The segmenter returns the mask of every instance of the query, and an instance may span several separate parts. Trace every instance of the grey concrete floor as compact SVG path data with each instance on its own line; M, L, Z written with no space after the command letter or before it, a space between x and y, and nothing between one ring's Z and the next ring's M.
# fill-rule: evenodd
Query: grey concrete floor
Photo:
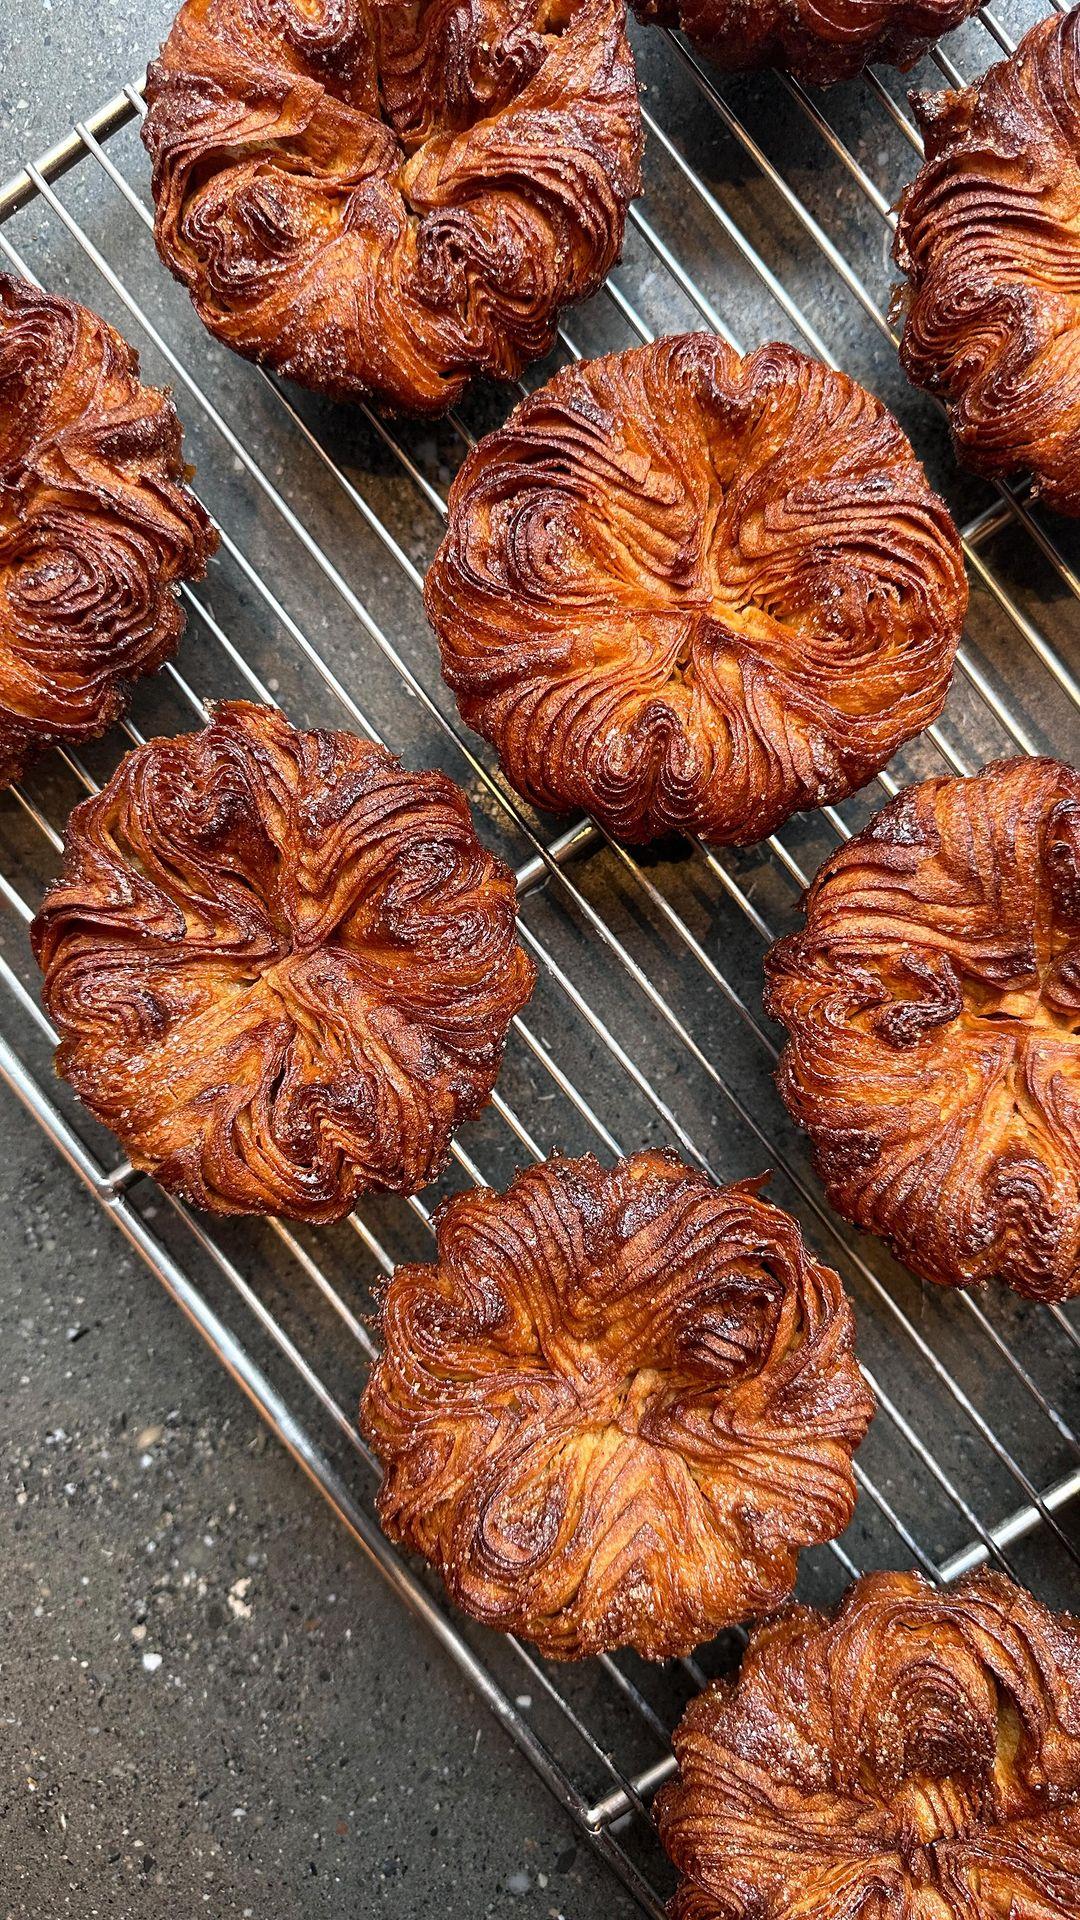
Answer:
M54 1920L54 1916L304 1920L313 1915L482 1916L616 1920L631 1909L615 1883L576 1845L571 1828L492 1721L358 1555L163 1293L8 1095L0 1094L0 1741L0 1920ZM144 67L172 13L167 0L5 0L0 15L0 175L5 176Z
M628 1910L491 1720L379 1583L148 1274L5 1096L0 1101L6 1260L0 1290L0 1620L0 1916L7 1920L55 1920L53 1916L304 1920L314 1915L471 1916L615 1916Z

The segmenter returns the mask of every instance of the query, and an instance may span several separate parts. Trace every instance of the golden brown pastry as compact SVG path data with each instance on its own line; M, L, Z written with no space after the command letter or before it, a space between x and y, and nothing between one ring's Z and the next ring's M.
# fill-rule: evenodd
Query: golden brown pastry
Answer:
M1080 1910L1080 1621L1048 1609L999 1573L975 1573L950 1590L933 1589L913 1573L874 1573L856 1581L833 1617L799 1606L754 1633L737 1676L717 1682L691 1702L673 1738L680 1772L658 1797L657 1816L663 1843L683 1877L670 1910L673 1920L1075 1920Z
M960 459L990 477L1030 469L1036 492L1062 513L1080 514L1080 12L1041 19L1025 36L1016 51L964 91L912 96L912 104L925 138L926 163L901 200L893 255L909 281L900 354L908 378L944 401Z
M129 683L159 668L176 648L184 624L176 583L201 577L218 541L205 513L184 484L180 425L168 394L140 384L137 354L107 323L84 307L0 272L0 785L9 785L50 744L74 745L103 734L123 713Z
M980 0L633 0L640 19L683 30L707 58L726 71L743 71L770 65L781 67L808 84L826 86L853 76L872 63L887 63L905 70L914 65L934 42L953 30L975 11Z
M151 742L128 755L104 791L77 807L69 821L63 876L47 895L31 931L47 1006L61 1034L56 1065L92 1112L115 1132L136 1165L188 1200L220 1213L274 1213L316 1222L339 1218L367 1189L418 1190L444 1166L452 1130L482 1109L494 1084L510 1019L530 996L535 968L516 941L514 876L478 842L463 793L440 772L407 773L387 751L342 732L296 731L273 709L237 702L219 706L202 733Z
M509 778L528 799L547 809L586 808L609 832L635 843L677 830L716 842L755 842L797 810L840 799L859 787L942 709L968 598L959 538L894 418L858 384L785 345L769 345L742 359L714 335L690 334L569 368L528 399L467 458L451 489L448 531L426 579L426 602L463 718L495 746Z
M186 0L148 77L144 139L152 157L157 241L163 260L189 290L204 325L229 346L317 390L345 400L373 395L395 408L434 413L452 405L474 373L510 379L554 344L559 308L595 292L620 252L626 208L640 186L641 121L622 0L316 0Z
M800 1547L832 1538L846 1527L856 1498L851 1460L874 1410L853 1354L853 1317L837 1275L810 1257L794 1220L757 1198L760 1180L720 1189L667 1153L646 1150L605 1169L593 1158L554 1158L517 1176L505 1194L477 1190L451 1199L437 1214L438 1262L397 1268L381 1307L384 1348L363 1396L360 1424L384 1466L378 1509L387 1534L437 1566L455 1603L486 1624L525 1635L552 1659L576 1658L625 1645L654 1660L686 1652L729 1623L776 1606L792 1589Z
M1054 760L999 761L975 777L931 779L902 793L821 869L805 899L806 929L781 940L766 957L766 1007L789 1031L778 1080L790 1113L809 1132L829 1201L846 1217L886 1238L914 1272L941 1284L967 1286L996 1276L1032 1298L1056 1301L1080 1292L1080 773Z

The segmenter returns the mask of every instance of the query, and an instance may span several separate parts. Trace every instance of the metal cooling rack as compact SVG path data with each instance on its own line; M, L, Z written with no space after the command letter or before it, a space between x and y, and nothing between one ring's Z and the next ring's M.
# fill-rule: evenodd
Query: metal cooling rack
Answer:
M461 723L441 682L419 595L456 463L518 395L486 388L434 427L326 408L210 343L153 253L138 83L125 89L0 191L0 248L11 267L95 305L141 348L148 377L173 384L199 489L221 530L221 550L204 585L183 591L190 623L179 663L139 690L127 723L84 755L54 754L0 804L1 985L0 1073L134 1245L401 1599L421 1618L644 1911L659 1917L671 1881L648 1822L648 1795L671 1768L668 1731L689 1694L738 1655L734 1633L681 1663L653 1670L627 1655L559 1669L453 1615L434 1586L386 1543L371 1516L374 1467L352 1418L369 1355L370 1281L430 1246L430 1212L442 1192L471 1181L505 1183L516 1165L557 1148L610 1155L661 1140L722 1179L774 1168L771 1197L799 1214L814 1245L842 1271L859 1313L859 1349L880 1408L857 1464L861 1501L843 1540L804 1556L800 1593L828 1603L861 1568L914 1565L940 1581L990 1560L1061 1605L1075 1592L1080 1553L1080 1459L1075 1392L1080 1329L1076 1308L1036 1308L999 1289L977 1297L923 1289L883 1251L829 1214L770 1079L778 1038L759 1008L762 945L796 922L798 895L820 860L904 782L945 767L961 773L1003 753L1051 751L1080 760L1078 528L1043 514L1023 487L993 489L957 471L937 409L902 380L889 320L891 205L916 166L919 140L894 73L817 96L775 75L718 82L675 35L635 30L648 134L647 197L631 210L625 259L598 299L570 315L555 356L528 376L536 385L567 359L702 325L737 345L783 336L865 380L896 410L963 527L973 604L946 714L853 802L794 820L759 849L626 852L584 820L561 829L520 803ZM484 836L517 870L524 940L539 965L538 993L514 1029L491 1109L457 1140L449 1175L423 1198L374 1199L346 1223L317 1235L276 1222L210 1224L137 1175L49 1073L52 1032L40 1007L23 929L54 867L69 806L107 777L125 745L201 721L208 698L242 694L282 704L299 724L347 724L421 764L441 764L467 789ZM1036 15L1025 0L999 0L935 53L913 79L931 86L976 76Z

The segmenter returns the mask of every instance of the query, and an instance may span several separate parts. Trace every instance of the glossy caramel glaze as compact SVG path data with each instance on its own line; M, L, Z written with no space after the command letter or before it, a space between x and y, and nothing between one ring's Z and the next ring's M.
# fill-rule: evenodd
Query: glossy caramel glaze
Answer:
M893 417L861 386L786 345L769 345L742 359L714 335L689 334L563 370L469 454L450 491L448 530L427 577L426 604L441 645L443 668L466 722L494 744L509 778L528 799L547 809L584 808L617 837L638 843L675 830L717 842L755 842L797 810L834 801L854 791L942 710L968 598L959 537Z
M201 320L224 343L310 387L344 400L373 395L393 408L435 413L451 405L474 373L509 379L553 345L560 306L594 293L620 252L626 207L638 187L643 133L622 0L428 0L407 6L376 0L187 0L148 76L144 139L152 157L157 241L163 260L190 291Z
M1053 760L999 762L971 779L932 779L902 793L821 869L807 896L805 929L780 941L767 957L767 1007L789 1030L778 1079L788 1110L809 1131L829 1200L845 1216L885 1237L914 1272L941 1284L970 1285L996 1276L1033 1298L1058 1301L1080 1291L1080 773Z
M158 669L175 650L184 625L176 583L201 577L217 542L204 511L184 484L180 425L168 394L140 384L135 351L101 318L71 300L50 295L13 276L0 274L0 785L8 785L50 744L74 745L100 735L122 715L129 682Z
M873 1411L853 1353L853 1318L837 1275L811 1258L792 1219L757 1198L758 1181L721 1189L665 1152L644 1151L606 1170L592 1157L550 1160L519 1175L505 1194L477 1190L454 1198L438 1213L438 1261L396 1269L381 1307L384 1348L364 1393L360 1424L385 1468L378 1512L389 1535L437 1566L455 1603L486 1624L525 1635L553 1659L576 1658L626 1644L649 1659L683 1654L727 1624L778 1605L793 1586L799 1549L842 1532L856 1499L851 1460Z
M708 59L726 71L743 71L776 64L808 84L826 86L853 76L872 63L887 63L905 70L915 64L933 43L953 30L975 11L980 0L634 0L635 10L643 20L682 29Z
M462 792L441 773L407 773L386 750L340 732L296 732L276 710L236 702L218 707L202 733L152 741L127 756L103 793L77 806L69 822L63 875L46 897L31 934L45 978L44 1000L61 1034L56 1065L95 1115L114 1130L134 1162L184 1198L220 1213L268 1212L319 1222L343 1216L366 1189L416 1192L445 1164L452 1130L483 1108L495 1080L510 1019L530 996L535 968L517 943L514 876L479 845Z
M1080 514L1080 13L1071 12L1042 20L1025 35L1016 52L964 91L912 97L924 136L927 162L901 199L894 253L908 280L900 358L910 379L944 401L960 459L990 477L1030 470L1037 493L1062 513Z
M1051 1611L1000 1573L975 1573L948 1590L933 1589L913 1573L873 1573L856 1582L833 1617L799 1606L754 1633L737 1676L716 1683L692 1702L674 1736L679 1774L658 1796L657 1817L663 1842L683 1877L670 1911L673 1920L1075 1920L1080 1910L1080 1621Z

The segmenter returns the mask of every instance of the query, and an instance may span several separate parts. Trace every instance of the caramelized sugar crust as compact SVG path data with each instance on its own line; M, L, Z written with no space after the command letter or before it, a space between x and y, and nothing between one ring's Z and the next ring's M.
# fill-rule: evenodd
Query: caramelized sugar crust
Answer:
M1052 759L1000 761L970 779L933 779L905 791L821 869L806 899L806 928L780 941L766 958L767 1006L789 1031L778 1078L787 1107L811 1136L829 1200L846 1217L884 1236L913 1271L941 1284L966 1286L997 1276L1031 1298L1060 1301L1080 1291L1080 773Z
M484 1107L496 1077L510 1020L529 997L536 973L517 941L514 876L478 842L463 793L441 773L409 773L385 750L342 732L298 732L274 709L238 702L221 705L201 733L153 741L129 754L102 793L78 806L69 820L63 875L47 896L31 932L47 1005L61 1036L56 1065L93 1113L116 1133L134 1162L184 1198L220 1213L278 1213L315 1222L339 1218L370 1188L414 1193L442 1169L453 1129Z
M1080 1622L1045 1607L1002 1575L982 1571L945 1590L932 1589L915 1574L875 1573L856 1581L834 1617L799 1606L754 1633L737 1676L717 1683L691 1703L673 1739L680 1771L658 1798L657 1817L664 1844L683 1877L671 1908L672 1920L1074 1920L1080 1909Z
M140 384L137 354L103 319L71 300L50 295L13 276L0 273L0 786L17 779L39 753L52 744L76 744L103 734L123 713L129 683L159 668L176 649L184 622L177 598L178 581L199 579L218 541L204 512L185 485L180 425L168 393Z
M964 91L912 96L924 135L927 161L901 199L894 258L908 278L900 359L911 380L944 400L959 456L969 466L994 477L1030 470L1038 494L1064 514L1080 514L1080 14L1070 12L1037 22L1013 54Z
M511 781L532 801L547 809L586 808L609 832L635 843L677 830L717 842L754 842L797 810L837 800L857 788L942 710L968 599L959 536L892 415L858 384L786 345L769 345L743 359L713 335L691 334L566 368L469 454L450 491L448 530L426 580L426 603L464 720L494 744Z
M837 1275L811 1258L793 1219L757 1198L758 1181L720 1189L669 1154L646 1150L605 1169L594 1158L552 1159L519 1175L503 1195L484 1189L455 1197L438 1213L438 1260L396 1269L382 1306L383 1350L364 1393L360 1424L384 1466L379 1513L389 1535L436 1566L456 1604L486 1624L525 1635L553 1659L576 1658L625 1644L654 1660L684 1653L732 1621L776 1607L793 1586L799 1548L840 1534L854 1509L853 1451L865 1434L873 1408L853 1353L853 1317Z
M712 63L728 71L743 71L769 65L779 66L810 85L826 86L854 76L870 63L887 63L906 71L938 40L961 24L976 8L979 0L634 0L635 11L644 20L683 30Z
M188 288L204 325L229 346L321 392L350 401L372 395L393 408L436 413L454 403L474 373L510 379L553 346L560 306L594 293L620 252L626 208L639 187L642 134L636 79L621 0L314 0L186 0L149 75L144 139L152 157L157 243L164 262Z

